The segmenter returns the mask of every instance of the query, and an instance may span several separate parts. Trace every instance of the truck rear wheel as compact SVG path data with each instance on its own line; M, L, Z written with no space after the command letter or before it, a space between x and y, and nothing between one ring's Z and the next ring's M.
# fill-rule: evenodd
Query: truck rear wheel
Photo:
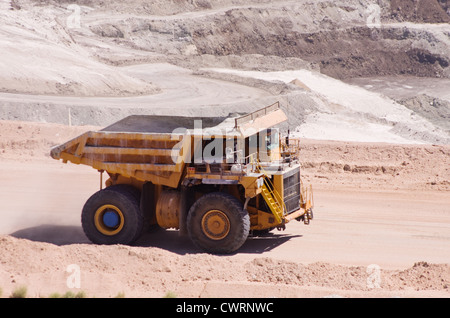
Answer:
M198 247L208 252L215 253L232 253L241 247L248 237L250 226L250 221L248 213L244 210L241 202L234 197L226 193L217 192L204 195L196 201L189 211L187 218L187 226L189 235L194 244Z
M132 187L127 185L114 185L99 191L94 194L88 199L83 208L81 220L83 229L87 237L95 244L130 244L136 240L141 234L143 229L144 219L140 209L139 191Z

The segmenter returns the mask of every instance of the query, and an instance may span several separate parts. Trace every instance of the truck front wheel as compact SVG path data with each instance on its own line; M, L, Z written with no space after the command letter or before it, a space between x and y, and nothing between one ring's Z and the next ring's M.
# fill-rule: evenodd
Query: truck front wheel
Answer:
M250 226L250 221L248 213L244 210L241 202L234 197L226 193L218 192L207 194L199 198L190 209L187 218L187 226L189 235L194 244L198 247L208 252L215 253L232 253L241 247L248 237Z
M95 244L130 244L136 240L142 232L144 219L140 209L139 191L130 186L124 185L116 185L104 189L97 192L88 199L83 208L81 220L83 229L87 237Z

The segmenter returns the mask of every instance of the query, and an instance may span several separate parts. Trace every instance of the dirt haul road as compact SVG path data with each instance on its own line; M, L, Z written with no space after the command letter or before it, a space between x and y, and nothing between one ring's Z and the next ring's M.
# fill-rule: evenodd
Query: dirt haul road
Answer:
M0 212L2 220L0 242L0 285L5 296L19 286L27 286L29 298L82 290L88 297L113 297L121 293L128 297L162 297L170 291L179 297L322 297L331 296L356 297L448 297L450 278L450 229L448 168L442 173L442 167L449 166L449 146L376 144L303 140L304 178L315 185L315 218L309 226L296 222L288 224L285 231L274 231L268 236L250 238L237 253L225 257L202 253L176 231L162 230L147 233L133 246L99 246L91 244L84 235L80 225L80 211L86 199L99 188L98 172L89 167L58 163L48 156L48 147L79 134L89 128L22 122L1 121L0 126L2 134ZM79 289L70 284L71 266L77 266L80 274Z

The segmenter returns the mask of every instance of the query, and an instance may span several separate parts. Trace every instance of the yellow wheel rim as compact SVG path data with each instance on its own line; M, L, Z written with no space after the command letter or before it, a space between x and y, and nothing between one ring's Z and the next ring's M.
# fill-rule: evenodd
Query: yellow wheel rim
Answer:
M202 229L204 234L209 238L213 240L220 240L226 237L230 230L230 222L226 214L219 210L209 210L203 217L201 223Z
M98 231L105 235L111 236L116 234L120 232L124 225L124 218L123 214L120 209L113 205L104 205L97 209L95 213L94 218L95 225Z

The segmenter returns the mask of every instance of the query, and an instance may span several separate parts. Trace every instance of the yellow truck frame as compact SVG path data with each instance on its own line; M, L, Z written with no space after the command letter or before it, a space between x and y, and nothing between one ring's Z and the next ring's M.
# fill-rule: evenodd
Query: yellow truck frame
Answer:
M195 118L175 116L130 116L99 131L89 131L63 144L51 149L51 157L64 162L88 165L110 177L104 183L100 180L101 189L90 197L83 207L81 220L84 232L94 244L130 244L137 240L147 227L154 225L167 229L171 228L178 229L182 235L188 235L196 246L210 253L231 253L240 248L250 234L259 235L275 228L284 229L285 224L295 219L308 224L312 217L313 199L311 187L304 187L300 177L299 140L280 136L277 126L288 119L279 105L279 102L249 114L225 118Z

